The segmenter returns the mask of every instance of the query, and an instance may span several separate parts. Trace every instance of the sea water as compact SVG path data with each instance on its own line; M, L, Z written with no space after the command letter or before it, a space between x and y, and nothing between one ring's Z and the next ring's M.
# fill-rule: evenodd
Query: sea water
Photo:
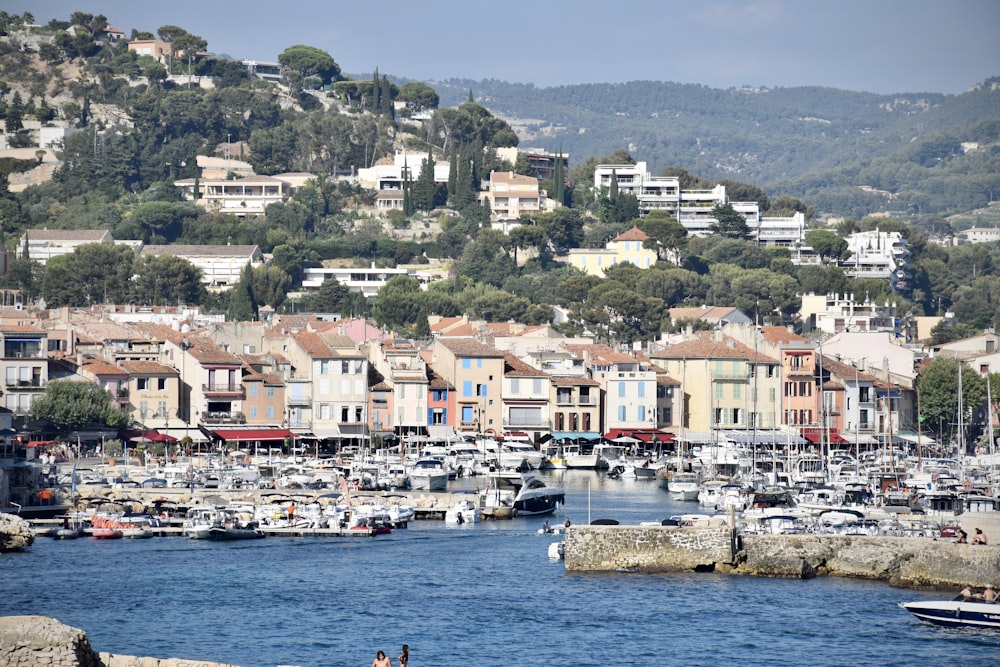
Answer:
M897 605L899 601L936 598L939 594L894 588L884 583L834 578L787 580L716 574L566 573L562 562L548 559L548 546L560 537L539 532L544 516L457 526L429 521L411 522L409 528L374 538L280 538L218 544L178 537L111 541L38 539L28 552L0 555L0 615L47 615L85 631L94 649L120 654L205 660L255 667L282 665L368 667L380 648L395 660L403 643L410 644L411 666L688 665L849 665L992 666L1000 664L1000 633L939 628L919 621ZM676 502L653 481L611 479L589 470L546 475L549 484L563 484L568 503L549 519L551 524L612 518L628 525L701 510L697 504ZM474 478L456 483L467 488L480 483Z

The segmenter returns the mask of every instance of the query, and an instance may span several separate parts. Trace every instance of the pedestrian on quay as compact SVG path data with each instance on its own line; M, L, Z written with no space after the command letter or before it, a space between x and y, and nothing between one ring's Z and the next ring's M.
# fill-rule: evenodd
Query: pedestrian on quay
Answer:
M371 667L392 667L391 661L381 649L377 653L376 658L374 659Z
M408 656L409 648L408 644L402 644L402 651L399 657L398 656L399 667L407 667L408 661Z

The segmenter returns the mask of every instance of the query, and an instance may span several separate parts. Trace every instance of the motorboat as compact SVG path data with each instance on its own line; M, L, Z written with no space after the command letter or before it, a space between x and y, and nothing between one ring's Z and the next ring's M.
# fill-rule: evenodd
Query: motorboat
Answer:
M499 462L501 467L520 470L533 470L541 468L543 461L542 454L529 442L518 439L506 439L499 443Z
M596 469L599 461L599 454L595 452L593 446L589 444L572 443L564 446L564 457L567 468L574 469Z
M541 515L553 513L558 505L565 502L565 493L562 487L551 487L538 477L529 474L522 477L522 483L513 500L513 507L518 516Z
M941 600L906 602L899 603L899 606L913 614L921 620L943 626L954 627L1000 630L1000 605L995 601L987 601L980 599L970 599L960 595L952 600Z
M473 499L466 498L458 500L449 507L445 513L445 523L455 525L471 525L477 523L481 517L481 511Z
M425 456L418 459L410 470L409 476L412 489L427 491L445 491L447 487L448 473L444 461L438 458Z
M257 522L253 520L252 516L232 509L203 506L191 508L183 525L182 533L192 539L200 539L220 541L264 538L265 534L258 526Z
M669 482L669 490L672 494L673 500L686 501L698 501L700 488L698 474L693 472L678 472L673 475Z

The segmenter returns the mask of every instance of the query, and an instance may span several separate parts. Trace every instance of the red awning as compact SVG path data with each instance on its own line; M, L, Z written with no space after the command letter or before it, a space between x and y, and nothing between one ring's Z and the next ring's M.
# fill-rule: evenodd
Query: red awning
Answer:
M674 434L656 429L611 429L603 436L610 441L620 437L627 436L635 438L647 443L652 443L654 435L658 443L669 443L674 442L675 438Z
M126 438L132 442L173 442L177 440L175 437L168 434L161 433L153 429L148 429L143 431L131 431L126 434Z
M802 437L814 444L820 444L823 439L822 429L816 428L802 428L801 433ZM844 438L835 430L829 430L826 434L827 442L831 444L848 444L848 441Z
M294 437L293 433L285 429L272 428L268 429L218 429L212 431L213 436L226 441L237 442L260 441L282 441L289 437Z

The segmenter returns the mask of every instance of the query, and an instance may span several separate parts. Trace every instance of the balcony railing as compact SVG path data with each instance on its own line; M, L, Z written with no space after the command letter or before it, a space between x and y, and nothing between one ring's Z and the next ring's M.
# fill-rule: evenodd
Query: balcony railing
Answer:
M206 412L202 414L202 422L209 424L245 424L247 420L243 412Z
M45 380L38 379L26 380L22 380L7 378L4 383L6 388L21 390L45 389L47 384Z
M305 396L288 396L286 393L286 401L289 406L309 406L313 403L311 397Z
M236 384L203 384L202 389L203 393L208 394L219 395L223 394L242 395L243 391L242 385Z
M520 420L513 420L504 418L503 423L503 427L522 428L532 428L551 429L551 420L544 419L530 420L518 419Z

